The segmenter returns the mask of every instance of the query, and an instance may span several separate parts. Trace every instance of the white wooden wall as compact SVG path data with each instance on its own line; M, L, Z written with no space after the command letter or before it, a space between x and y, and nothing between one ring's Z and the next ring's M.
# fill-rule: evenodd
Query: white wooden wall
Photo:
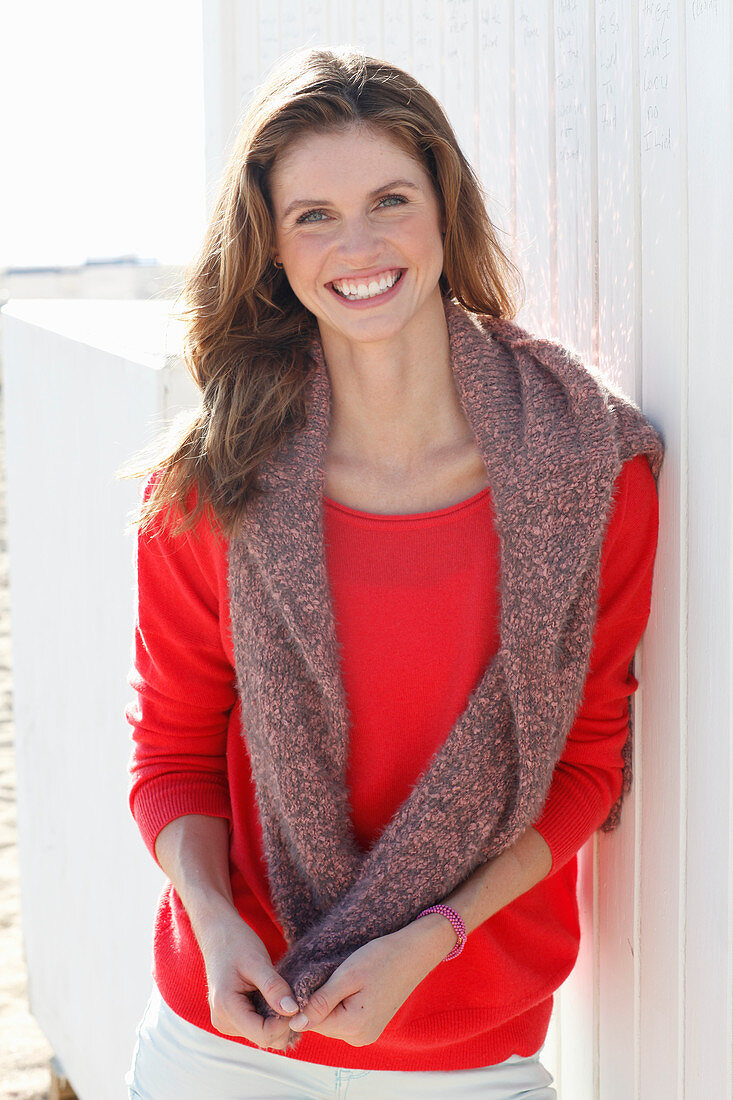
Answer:
M524 274L529 298L518 320L573 347L629 393L663 431L668 450L660 481L661 529L651 621L637 657L635 780L618 833L597 835L582 852L578 890L584 928L579 962L559 995L543 1059L555 1076L561 1100L724 1100L733 1098L733 865L730 858L733 778L731 676L732 397L733 289L731 32L733 4L718 0L393 0L204 0L208 189L211 202L238 120L255 86L282 53L297 46L350 44L409 69L441 100L490 197L492 217L507 233Z
M127 684L135 619L134 533L125 531L130 512L139 500L139 482L115 480L115 471L182 408L196 404L197 393L178 356L180 329L166 319L173 300L142 301L10 299L1 313L13 669L13 710L23 934L30 1008L80 1100L122 1100L139 1022L152 985L150 970L155 904L166 880L143 847L127 803L130 729L123 716L132 693ZM8 1027L0 1023L0 1042L9 1040Z

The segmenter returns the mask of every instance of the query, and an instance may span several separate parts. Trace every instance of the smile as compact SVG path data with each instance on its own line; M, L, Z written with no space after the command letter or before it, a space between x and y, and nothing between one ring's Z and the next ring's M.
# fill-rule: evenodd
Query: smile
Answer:
M392 270L371 280L368 284L364 282L352 282L345 280L334 281L329 285L332 290L342 301L357 302L383 297L389 294L400 281L403 274L403 270Z

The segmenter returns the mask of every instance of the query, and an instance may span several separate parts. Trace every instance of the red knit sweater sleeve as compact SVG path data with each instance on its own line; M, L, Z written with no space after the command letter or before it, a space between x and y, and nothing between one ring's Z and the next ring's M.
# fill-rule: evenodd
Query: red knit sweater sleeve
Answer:
M232 823L226 761L228 717L236 700L235 675L222 643L220 605L227 597L217 559L216 536L206 520L198 524L194 533L172 536L159 516L147 533L138 532L135 553L137 585L137 610L129 684L137 695L124 711L132 729L133 746L129 763L129 806L145 843L155 860L156 837L168 822L187 813L226 817ZM155 475L145 485L144 500L149 496Z
M597 618L583 700L556 768L543 811L533 824L551 847L553 874L575 854L604 821L622 789L622 749L628 735L630 698L639 685L629 667L649 618L653 572L658 536L658 501L656 485L646 455L638 455L625 463L613 489L615 498L603 546Z

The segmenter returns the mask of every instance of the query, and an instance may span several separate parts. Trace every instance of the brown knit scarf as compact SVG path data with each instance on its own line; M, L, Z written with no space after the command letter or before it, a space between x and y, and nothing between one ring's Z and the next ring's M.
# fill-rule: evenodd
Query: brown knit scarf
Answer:
M473 314L444 297L455 385L487 470L500 546L500 644L461 714L407 798L367 854L359 849L352 829L345 776L350 719L340 674L339 651L324 556L322 503L325 452L331 413L331 388L320 339L314 338L307 423L260 466L260 482L269 492L259 499L229 547L229 592L237 681L242 704L243 735L250 755L272 898L290 948L276 967L289 982L301 1007L353 950L412 921L422 909L445 898L480 865L511 845L543 809L554 769L583 697L596 617L602 545L610 513L613 484L626 459L645 452L656 480L665 454L662 436L636 406L562 345L530 334L516 323ZM631 725L625 750L624 789L603 828L615 828L631 776ZM258 993L252 1000L263 1017L275 1014Z

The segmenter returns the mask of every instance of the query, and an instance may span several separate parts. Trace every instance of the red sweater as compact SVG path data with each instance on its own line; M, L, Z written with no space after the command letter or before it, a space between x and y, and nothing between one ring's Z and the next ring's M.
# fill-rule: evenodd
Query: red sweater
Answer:
M622 749L628 730L628 700L639 684L628 668L648 620L658 529L657 489L645 455L628 460L618 477L603 552L599 608L584 699L555 772L544 809L534 824L552 850L553 866L546 878L473 930L460 957L437 966L415 990L374 1044L360 1048L307 1031L287 1057L341 1067L392 1070L454 1070L498 1063L513 1054L532 1055L544 1044L555 991L575 966L580 936L576 896L577 852L605 819L622 786ZM405 516L374 516L324 498L326 557L341 655L343 681L353 721L347 777L356 836L366 850L402 802L467 703L469 695L498 648L498 544L489 487L463 502L437 511ZM203 520L195 537L170 538L160 522L137 543L138 610L131 681L138 698L126 711L132 730L130 808L152 857L158 832L172 819L191 812L229 818L231 882L238 912L266 944L275 965L287 947L269 895L260 825L236 692L228 604L226 543ZM153 976L166 1002L179 1016L212 1033L203 961L184 908L170 882L159 898L154 934Z

